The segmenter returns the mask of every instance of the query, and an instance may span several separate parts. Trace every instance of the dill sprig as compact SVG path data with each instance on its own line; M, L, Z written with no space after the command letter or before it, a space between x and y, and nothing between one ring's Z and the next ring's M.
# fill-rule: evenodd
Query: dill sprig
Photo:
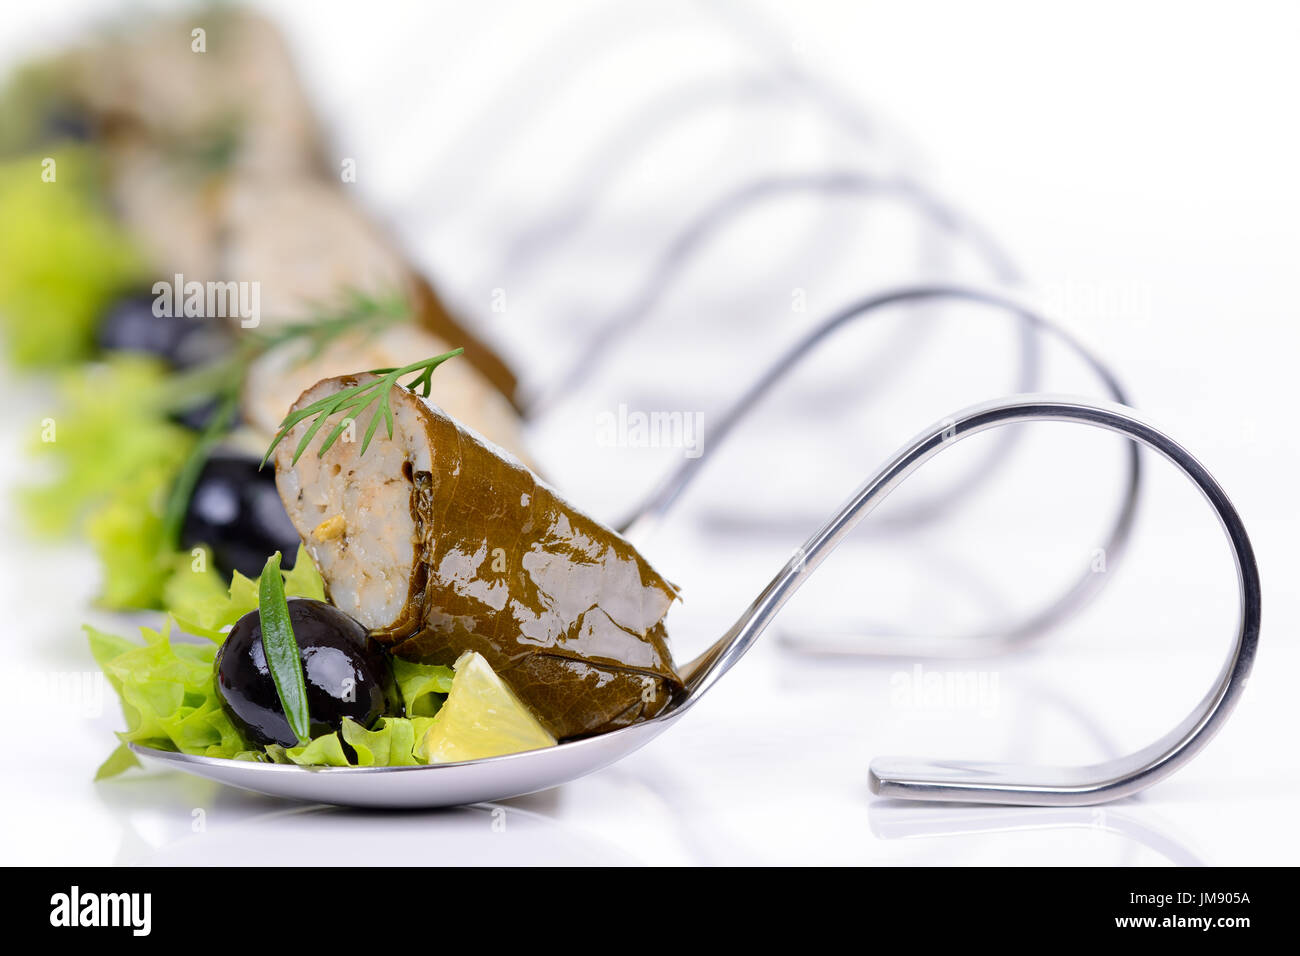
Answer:
M360 454L365 454L382 418L386 423L388 439L393 437L394 422L390 401L391 390L400 384L426 398L430 397L432 372L445 361L463 353L463 347L398 368L373 369L368 372L381 377L370 382L348 387L287 415L264 455L262 466L266 465L277 446L298 423L310 418L314 419L296 447L292 462L296 464L313 439L330 417L341 412L345 415L327 435L318 450L318 456L323 456L344 432L348 425L373 406L377 406L363 438ZM416 375L411 381L402 384L399 380L409 375Z
M360 330L373 333L410 318L411 311L410 304L404 296L396 293L382 296L372 295L355 289L346 292L344 300L338 305L320 307L317 313L307 320L283 324L269 332L256 335L252 340L252 349L259 354L294 341L306 341L310 347L304 361L316 358L335 340L351 331Z
M216 412L209 421L180 469L164 507L163 522L165 540L173 547L178 547L185 517L194 488L205 463L235 418L248 367L257 358L276 348L302 341L310 344L304 362L317 357L335 340L352 331L375 332L409 318L410 306L401 294L373 295L350 289L337 306L319 306L317 313L307 320L283 324L271 331L250 336L229 355L176 375L160 395L160 408L174 412L190 408L209 398L216 403Z
M321 306L309 319L280 325L269 332L257 332L242 340L229 354L172 375L160 393L159 404L164 411L182 411L208 400L221 401L232 392L242 389L247 370L253 361L273 350L299 342L308 342L308 348L301 361L306 362L317 358L336 340L353 331L372 335L410 318L410 305L398 294L375 296L352 290L335 306Z

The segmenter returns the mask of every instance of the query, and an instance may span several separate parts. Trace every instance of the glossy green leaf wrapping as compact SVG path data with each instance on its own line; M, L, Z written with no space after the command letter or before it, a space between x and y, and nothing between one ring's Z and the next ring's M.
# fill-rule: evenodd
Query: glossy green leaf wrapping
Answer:
M603 732L652 716L664 707L681 683L674 669L662 621L677 593L625 540L569 505L522 466L504 458L432 409L427 417L434 468L430 474L415 474L411 508L417 519L424 583L418 627L394 641L395 655L428 663L451 664L466 650L478 651L557 739Z
M375 573L406 573L406 603L392 620L367 619L377 639L387 642L398 658L450 667L465 651L478 651L557 740L612 730L658 714L682 687L667 645L663 620L678 592L625 539L574 508L522 466L405 389L392 388L390 404L402 410L403 428L396 438L408 461L385 454L387 473L351 444L338 443L323 456L295 456L310 428L301 417L275 455L279 483L288 511L305 540L310 540L330 591L357 593L349 585L356 572L343 560L346 538L322 540L311 537L322 512L345 514L360 485L379 488L409 481L410 524L378 520L359 534L388 534L372 549L377 555L413 553L409 567L384 566ZM303 394L302 407L325 407L335 394L375 384L373 374L327 379ZM300 494L316 503L310 509L298 507ZM343 608L364 620L364 607Z

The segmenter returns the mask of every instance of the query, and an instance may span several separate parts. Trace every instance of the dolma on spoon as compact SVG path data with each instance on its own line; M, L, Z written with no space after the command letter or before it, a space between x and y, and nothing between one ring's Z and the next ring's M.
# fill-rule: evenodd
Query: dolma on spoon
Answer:
M556 739L582 737L627 726L658 714L683 687L667 645L664 619L678 591L624 539L563 500L529 470L411 390L375 373L327 378L308 389L294 405L273 449L278 487L286 509L323 578L332 603L364 625L397 656L422 663L450 665L466 650L480 653Z

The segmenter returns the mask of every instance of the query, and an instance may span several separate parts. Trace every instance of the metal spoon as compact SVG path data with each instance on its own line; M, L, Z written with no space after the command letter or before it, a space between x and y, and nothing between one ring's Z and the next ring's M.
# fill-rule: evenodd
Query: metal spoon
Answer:
M893 288L864 298L830 315L765 371L713 422L702 454L678 464L616 529L635 544L643 544L702 469L770 393L821 344L852 323L871 320L896 305L932 301L964 302L994 307L1020 320L1031 335L1041 334L1062 343L1092 371L1104 388L1108 399L1128 405L1128 395L1108 366L1068 331L1016 297L1004 291L963 285L928 284ZM1084 566L1062 593L1022 619L973 633L950 636L893 634L870 634L845 621L846 630L832 634L786 628L780 640L803 653L948 658L982 657L1008 652L1049 632L1059 622L1092 599L1109 578ZM1137 445L1129 444L1120 499L1106 534L1098 539L1111 565L1125 553L1136 515L1142 475ZM891 522L909 526L933 519L956 496L968 493L993 474L1005 454L1005 442L995 455L982 458L974 470L962 474L956 483L899 515Z
M1010 424L1046 421L1078 423L1121 434L1162 454L1197 486L1216 513L1228 539L1236 565L1241 611L1236 638L1226 663L1211 688L1191 714L1159 740L1128 756L1085 767L1028 767L1003 764L899 758L877 759L871 763L869 781L872 791L887 797L977 803L1064 806L1095 804L1131 795L1166 777L1190 761L1223 725L1244 689L1257 649L1260 621L1260 584L1252 547L1238 514L1214 478L1186 449L1123 406L1068 397L1030 395L977 405L932 426L888 460L776 575L737 621L715 644L680 670L687 688L675 702L653 719L599 736L563 743L551 748L468 762L397 768L306 768L173 754L133 745L134 752L151 761L246 789L288 798L346 805L393 808L436 807L507 798L552 787L606 767L643 746L680 720L747 652L793 594L861 520L913 472L944 449L973 434Z
M739 187L714 202L675 234L629 299L604 319L560 373L544 383L521 383L517 400L526 419L538 418L565 397L581 389L604 363L608 354L621 345L647 320L662 297L702 245L744 213L761 203L786 196L808 193L831 197L856 196L868 200L900 202L940 232L968 247L986 267L994 281L1013 287L1021 282L1020 272L1000 246L979 224L908 178L879 176L854 169L834 169L821 171L764 176ZM1021 377L1032 376L1036 370L1031 338L1022 342L1027 352Z

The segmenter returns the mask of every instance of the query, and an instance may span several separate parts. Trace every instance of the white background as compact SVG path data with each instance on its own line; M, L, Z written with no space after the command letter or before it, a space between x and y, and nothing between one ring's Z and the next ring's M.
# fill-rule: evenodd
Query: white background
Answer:
M94 563L78 549L30 545L15 514L4 513L0 601L8 613L4 672L10 693L0 814L5 862L96 863L307 861L716 863L1295 863L1300 772L1296 756L1297 437L1291 405L1300 313L1293 287L1300 248L1300 146L1294 117L1300 20L1293 5L946 3L665 4L265 3L286 32L339 156L356 159L361 197L397 231L461 310L501 344L532 382L547 382L597 322L622 308L677 230L729 189L771 172L903 169L982 223L1011 253L1053 314L1112 364L1145 414L1202 458L1235 501L1254 540L1265 587L1262 647L1247 695L1225 730L1186 770L1142 795L1101 809L1053 811L906 805L871 797L865 767L879 753L1081 764L1139 748L1176 723L1208 687L1228 649L1235 612L1231 566L1209 511L1169 469L1152 461L1133 547L1087 614L1017 657L958 662L810 660L782 646L774 632L675 730L616 767L552 791L506 802L506 829L493 829L491 807L398 815L293 806L180 777L138 774L98 786L89 780L120 719L111 703L87 720L34 691L53 673L91 668L78 628L96 588ZM687 597L669 620L678 657L686 660L723 631L799 543L894 446L955 408L1005 392L1014 376L1016 338L999 316L959 310L898 314L820 354L709 469L647 551ZM916 217L886 203L801 199L755 209L709 242L647 316L647 324L581 392L557 404L529 433L536 455L569 498L616 518L681 452L596 446L592 416L614 407L693 411L709 416L817 318L859 294L918 275ZM988 484L916 533L865 526L784 614L778 629L945 631L1033 607L1089 559L1118 488L1115 443L1062 426L1033 430ZM869 116L871 136L856 139L797 97L699 109L633 154L586 220L527 273L506 267L510 240L583 193L593 150L665 92L756 74L788 59L817 76ZM113 4L7 5L0 18L2 65L86 32ZM6 487L26 479L22 454L49 405L38 384L5 380L1 466ZM991 691L983 700L910 700L898 693L920 675L978 671ZM1043 386L1098 394L1079 364L1049 348ZM915 484L932 491L978 457L977 438L934 464ZM770 525L764 533L721 533L735 523ZM958 275L986 279L958 253ZM491 311L493 289L505 292L506 312Z

